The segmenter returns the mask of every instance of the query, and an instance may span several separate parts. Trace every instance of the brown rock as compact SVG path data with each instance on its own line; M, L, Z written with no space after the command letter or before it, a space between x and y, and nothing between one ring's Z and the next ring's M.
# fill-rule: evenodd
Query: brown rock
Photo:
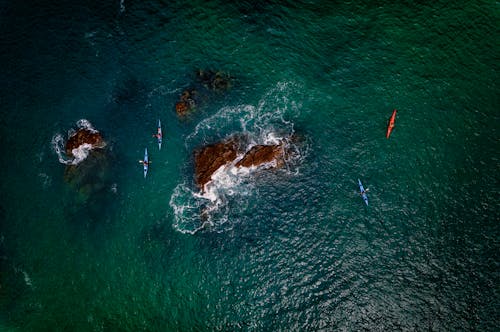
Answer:
M258 145L254 146L246 153L242 159L237 162L235 166L240 167L246 167L257 166L275 161L276 161L276 166L281 166L283 162L284 158L284 150L282 144L276 145Z
M273 145L256 145L249 149L240 160L234 164L235 160L245 150L241 146L245 144L245 138L241 136L234 136L229 140L209 145L202 148L195 153L195 180L198 187L203 189L206 184L211 181L213 173L217 171L222 166L232 164L237 167L244 167L261 166L267 164L272 167L282 167L289 156L290 152L287 144L284 142L289 140L287 138L280 143Z
M98 132L92 131L88 129L79 129L76 133L71 136L68 140L65 147L66 153L69 157L73 156L72 150L79 147L83 144L90 144L94 148L101 148L105 146L105 143L100 133Z
M205 184L209 182L213 173L222 166L234 161L238 152L238 145L235 139L231 139L227 141L209 145L196 152L195 157L195 176L196 184L201 188L203 188Z
M178 101L180 102L177 102L175 107L176 111L176 112L179 116L183 116L187 114L188 110L188 106L186 102L182 101Z

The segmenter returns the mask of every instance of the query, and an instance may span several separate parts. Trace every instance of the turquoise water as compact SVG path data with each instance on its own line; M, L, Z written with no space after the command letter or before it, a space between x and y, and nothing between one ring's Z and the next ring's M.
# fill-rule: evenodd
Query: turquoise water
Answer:
M499 114L498 75L499 4L488 1L414 3L246 2L230 5L221 1L178 3L143 1L135 4L126 0L109 3L2 3L2 116L0 123L2 137L0 219L0 328L11 331L53 330L90 331L201 331L432 330L495 330L499 324L498 258L499 208L495 194L498 189ZM294 132L302 139L297 144L298 157L284 169L221 179L215 194L218 205L197 196L193 176L193 150L242 131L258 143ZM108 140L108 170L94 179L103 189L88 197L64 180L65 165L60 163L53 144L54 137L67 135L79 119L86 119ZM234 78L232 88L225 93L207 93L199 109L186 120L178 119L173 108L182 91L194 83L196 69L224 70ZM153 163L145 180L137 161L147 146ZM370 207L365 207L357 192L357 177L369 188ZM399 110L391 139L385 139L386 122L394 108ZM161 152L152 136L161 117L165 137ZM198 230L202 220L197 211L208 203L210 227Z

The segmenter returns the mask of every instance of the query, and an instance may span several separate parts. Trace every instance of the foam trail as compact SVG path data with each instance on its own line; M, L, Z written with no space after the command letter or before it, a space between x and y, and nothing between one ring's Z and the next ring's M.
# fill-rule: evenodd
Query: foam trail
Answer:
M66 159L65 155L66 157L64 146L64 139L61 134L56 134L52 139L52 140L51 144L53 149L56 153L58 157L59 162L63 164L68 164L66 165L72 164L72 160L70 159Z

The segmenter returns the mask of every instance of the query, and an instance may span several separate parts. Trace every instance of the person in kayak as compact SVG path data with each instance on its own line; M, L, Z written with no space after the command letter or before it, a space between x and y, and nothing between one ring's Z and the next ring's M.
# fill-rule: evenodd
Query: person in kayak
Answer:
M145 166L149 166L152 162L153 161L149 161L139 160L139 163L143 164Z
M159 134L153 134L152 137L156 137L157 139L161 139L162 137L162 135L158 133Z

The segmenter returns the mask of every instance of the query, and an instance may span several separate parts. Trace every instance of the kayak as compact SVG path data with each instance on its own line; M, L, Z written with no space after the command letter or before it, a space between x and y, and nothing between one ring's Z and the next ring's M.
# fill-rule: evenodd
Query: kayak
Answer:
M367 206L368 206L369 202L368 204L368 198L365 190L359 178L358 180L359 187L360 191L360 195L361 194L363 199Z
M389 121L386 134L386 138L390 138L389 137L394 127L395 119L397 111L398 110L394 109L392 114L389 120Z
M146 178L148 171L149 161L148 156L148 152L146 147L145 150L143 163L144 171L144 178Z
M157 133L156 138L157 136L158 142L159 150L161 150L162 138L162 131L161 124L160 120L158 120L158 124Z

